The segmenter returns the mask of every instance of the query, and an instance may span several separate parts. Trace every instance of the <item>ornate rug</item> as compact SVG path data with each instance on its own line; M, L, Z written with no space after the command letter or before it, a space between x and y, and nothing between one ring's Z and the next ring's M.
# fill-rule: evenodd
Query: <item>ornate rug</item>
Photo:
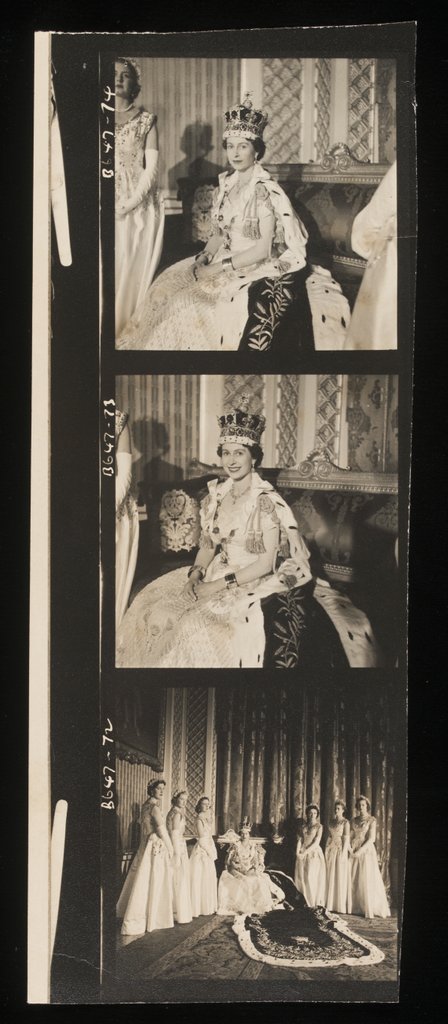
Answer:
M338 916L321 907L309 908L291 879L282 872L269 871L270 875L286 894L286 900L282 907L262 915L236 915L233 925L233 930L237 936L240 947L247 956L254 960L278 966L295 967L302 965L306 967L330 967L375 965L384 960L384 952L351 930Z

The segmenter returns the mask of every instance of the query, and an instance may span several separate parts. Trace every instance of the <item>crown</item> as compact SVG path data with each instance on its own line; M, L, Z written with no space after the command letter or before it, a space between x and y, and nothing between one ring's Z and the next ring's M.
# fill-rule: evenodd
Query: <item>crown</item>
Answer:
M238 830L242 831L244 829L251 831L252 827L252 825L249 820L250 819L246 816L245 816L242 821L240 825L240 829Z
M268 117L260 110L255 110L247 92L243 101L244 102L237 104L224 113L225 123L223 138L226 138L234 134L238 134L250 139L262 139L264 130L268 122Z
M263 432L265 428L266 421L264 416L259 414L251 414L248 410L250 395L244 394L240 397L238 408L233 411L222 415L218 417L218 423L220 428L219 443L224 443L259 444Z

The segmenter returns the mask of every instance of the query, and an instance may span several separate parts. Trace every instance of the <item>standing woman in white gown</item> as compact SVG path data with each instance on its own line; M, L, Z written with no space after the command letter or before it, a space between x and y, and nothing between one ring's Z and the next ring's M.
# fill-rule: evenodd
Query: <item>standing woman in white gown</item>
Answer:
M132 58L119 58L115 64L115 331L117 336L128 321L143 298L154 277L162 251L164 225L164 207L157 188L158 154L157 116L134 103L141 90L139 64Z
M117 904L117 918L123 918L121 932L125 935L137 935L174 926L173 911L173 894L172 863L173 849L160 808L160 804L166 783L157 779L150 782L147 787L148 799L143 805L141 813L141 838L140 845L127 876Z
M210 802L207 797L202 797L196 805L196 822L197 840L191 854L190 862L191 899L193 917L214 914L217 909L217 880L215 864L217 857L217 851L212 835L212 829L209 816Z
M358 814L352 819L350 834L350 864L351 886L349 898L349 913L360 914L368 918L378 917L385 918L390 916L390 910L383 881L380 872L375 844L376 840L376 820L370 813L371 807L368 799L361 795L356 801L355 807Z
M314 802L306 807L306 822L300 830L296 851L295 870L294 882L297 888L304 896L308 906L313 907L325 905L326 874L324 855L320 844L322 836L322 825L319 820L319 807Z
M115 488L115 530L116 548L115 571L115 605L116 613L115 620L117 629L128 606L129 597L134 577L137 559L139 538L139 526L137 502L132 492L132 445L127 413L115 410L115 437L116 465Z
M326 896L325 905L327 910L345 914L348 913L349 883L349 872L348 857L350 842L350 825L348 820L345 816L346 807L342 801L337 800L334 805L334 816L328 825L328 835L325 848L326 876Z
M188 795L187 791L180 791L172 797L172 806L167 815L166 824L173 848L173 903L174 919L177 924L190 923L192 919L190 887L190 868L187 847L184 836L186 820L185 812Z

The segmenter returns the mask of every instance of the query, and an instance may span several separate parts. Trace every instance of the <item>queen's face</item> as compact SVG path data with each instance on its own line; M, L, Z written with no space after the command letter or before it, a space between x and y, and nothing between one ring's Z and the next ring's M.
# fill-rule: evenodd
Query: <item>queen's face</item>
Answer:
M230 164L235 170L242 171L246 171L254 165L256 155L254 146L250 140L240 136L235 135L227 138L226 143L226 147L227 157Z
M247 842L250 836L250 830L246 828L241 828L240 831L240 836L242 841L246 841Z
M115 63L115 90L116 96L128 101L128 103L131 99L133 81L133 77L126 63L119 61Z
M246 446L233 443L228 443L222 446L222 463L223 467L230 477L235 481L244 479L250 473L252 466L252 460L250 452Z

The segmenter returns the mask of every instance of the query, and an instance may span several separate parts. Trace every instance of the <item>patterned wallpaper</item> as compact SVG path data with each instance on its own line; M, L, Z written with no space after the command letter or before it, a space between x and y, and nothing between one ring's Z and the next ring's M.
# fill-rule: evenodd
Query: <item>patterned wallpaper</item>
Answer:
M374 91L374 60L366 58L358 58L349 61L349 125L348 144L355 157L360 160L367 160L372 159L373 151L373 124L375 96Z
M282 375L279 380L278 389L278 419L276 437L276 464L283 468L290 468L297 464L297 443L299 388L300 377L296 375Z
M254 413L259 413L263 411L264 405L265 380L262 375L242 375L232 375L224 377L224 403L223 408L225 412L231 411L235 409L243 394L250 395L250 411Z
M318 375L318 381L316 401L316 429L315 438L316 446L324 445L330 449L337 461L341 424L341 413L342 391L341 381L339 375Z
M316 159L319 163L330 146L330 119L331 89L332 85L331 78L331 71L332 63L329 58L318 58L315 62L315 119L314 130Z
M379 153L378 158L380 163L392 163L396 157L396 60L382 58L377 60L377 70L376 97L378 105L378 143Z
M396 472L398 468L398 379L396 375L384 375L372 376L350 375L348 381L347 419L348 423L348 463L352 469L360 471L377 471Z
M268 114L268 124L264 134L267 150L267 161L275 163L298 162L302 147L302 107L303 101L302 60L296 59L264 58L263 63L263 98L262 103L263 111Z
M222 143L223 113L240 98L240 59L193 58L145 58L141 60L142 78L141 102L149 110L157 114L158 120L160 155L159 181L161 188L177 192L177 178L191 176L204 178L214 176L227 166Z

